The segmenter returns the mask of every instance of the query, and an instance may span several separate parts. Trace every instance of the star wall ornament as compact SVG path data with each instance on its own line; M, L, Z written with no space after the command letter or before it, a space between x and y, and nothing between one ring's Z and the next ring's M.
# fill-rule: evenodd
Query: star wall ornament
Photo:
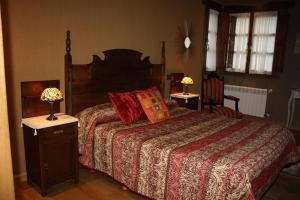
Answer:
M193 41L194 36L193 31L192 24L185 21L184 25L178 27L177 36L177 42L176 40L177 46L177 53L181 55L186 58L193 55L194 47L194 39Z

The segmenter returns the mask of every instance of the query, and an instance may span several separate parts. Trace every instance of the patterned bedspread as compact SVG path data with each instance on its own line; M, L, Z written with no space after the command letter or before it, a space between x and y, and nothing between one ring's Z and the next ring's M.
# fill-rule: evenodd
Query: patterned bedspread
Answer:
M84 117L80 118L81 127L79 131L80 139L79 143L82 155L80 160L83 165L106 173L132 190L153 199L259 199L275 178L278 173L286 164L296 162L300 159L292 134L286 128L264 122L245 119L239 120L216 116L212 114L197 112L175 106L170 111L172 118L156 124L149 124L146 120L128 125L123 125L114 112L104 115L89 114L100 112L98 107L92 107L87 113L89 122Z

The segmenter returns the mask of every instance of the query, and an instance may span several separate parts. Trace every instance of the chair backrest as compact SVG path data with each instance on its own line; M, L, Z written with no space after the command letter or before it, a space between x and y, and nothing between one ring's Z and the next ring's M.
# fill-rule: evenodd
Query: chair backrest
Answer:
M202 98L202 109L204 104L205 105L209 104L209 99L212 99L214 105L224 105L224 78L210 77L208 78L203 80Z
M178 93L183 92L183 87L181 83L182 78L184 77L184 73L171 73L170 76L170 93L168 94Z

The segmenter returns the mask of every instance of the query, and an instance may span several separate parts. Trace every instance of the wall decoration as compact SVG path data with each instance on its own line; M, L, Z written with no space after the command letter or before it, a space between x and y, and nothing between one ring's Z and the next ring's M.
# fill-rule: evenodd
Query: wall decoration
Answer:
M179 26L178 28L177 37L177 53L187 58L192 55L193 55L194 43L194 36L193 31L192 24L185 21L183 26Z
M298 33L296 37L295 45L294 52L296 54L300 54L300 33Z

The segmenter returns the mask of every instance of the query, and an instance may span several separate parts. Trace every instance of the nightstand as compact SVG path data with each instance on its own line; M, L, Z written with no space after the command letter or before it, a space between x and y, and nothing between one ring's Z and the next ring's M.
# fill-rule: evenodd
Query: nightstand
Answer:
M170 95L170 98L176 100L179 105L179 106L184 107L191 109L198 110L198 108L199 94L196 94L190 93L187 95L186 95L182 93L175 93Z
M55 184L71 179L73 179L76 184L79 180L78 173L78 119L74 117L60 113L54 115L58 117L58 119L53 121L45 120L49 116L47 115L28 118L23 118L22 121L24 140L27 175L27 180L28 184L32 184L37 186L40 188L42 196L45 196L49 187Z

